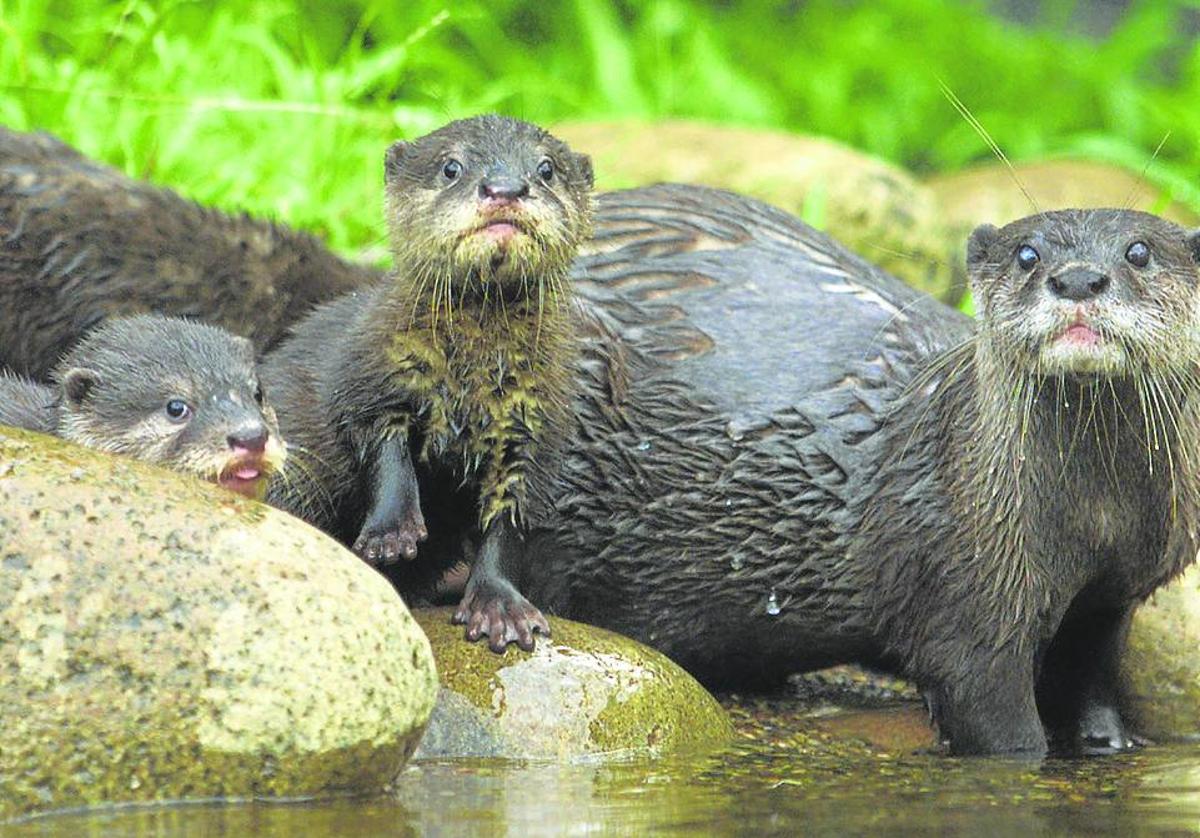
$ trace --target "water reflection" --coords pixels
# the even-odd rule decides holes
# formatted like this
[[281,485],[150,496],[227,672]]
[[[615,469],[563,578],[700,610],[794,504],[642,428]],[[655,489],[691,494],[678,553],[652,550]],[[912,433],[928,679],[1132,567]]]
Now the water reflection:
[[1200,745],[1151,747],[1132,755],[1084,760],[1052,760],[1043,764],[997,759],[952,759],[938,754],[897,752],[815,731],[776,725],[750,731],[742,724],[742,743],[721,752],[698,758],[596,765],[527,764],[490,760],[426,762],[405,769],[390,799],[298,805],[253,804],[129,810],[45,819],[0,829],[3,836],[304,836],[502,835],[696,833],[718,835],[896,830],[946,833],[1021,834],[1191,832],[1200,828]]

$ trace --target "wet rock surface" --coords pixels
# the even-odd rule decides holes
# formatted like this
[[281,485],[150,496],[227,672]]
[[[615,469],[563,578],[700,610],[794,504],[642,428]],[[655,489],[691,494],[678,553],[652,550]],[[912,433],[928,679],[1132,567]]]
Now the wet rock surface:
[[723,746],[732,734],[728,718],[716,701],[688,674],[659,653],[615,633],[561,619],[551,619],[552,638],[538,637],[535,651],[528,654],[511,645],[504,655],[494,655],[484,643],[466,643],[461,626],[449,625],[451,609],[419,609],[413,613],[430,638],[442,683],[437,706],[416,758],[479,757],[560,760],[619,758],[677,753]]
[[1185,574],[1160,590],[1136,611],[1123,664],[1123,679],[1125,687],[1125,711],[1134,723],[1134,729],[1154,740],[1200,740],[1200,566],[1193,565]]
[[199,481],[129,460],[115,459],[32,433],[0,430],[0,818],[102,803],[214,798],[289,797],[378,792],[394,778],[416,745],[433,704],[437,678],[427,640],[389,584],[357,558],[317,531],[275,510]]
[[695,183],[731,190],[760,199],[800,216],[860,255],[913,285],[951,303],[961,298],[965,275],[961,259],[955,258],[932,192],[902,169],[831,140],[773,131],[730,127],[685,120],[666,120],[652,123],[629,121],[563,123],[553,128],[555,134],[593,157],[598,189],[607,190],[667,182]]

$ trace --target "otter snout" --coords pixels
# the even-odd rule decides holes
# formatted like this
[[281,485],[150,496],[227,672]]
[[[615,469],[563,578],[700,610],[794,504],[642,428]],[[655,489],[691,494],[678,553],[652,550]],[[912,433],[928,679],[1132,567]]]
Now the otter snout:
[[235,452],[261,454],[265,449],[269,436],[269,431],[262,422],[255,421],[238,427],[228,434],[227,441],[230,448]]
[[488,173],[479,185],[479,197],[483,200],[498,200],[498,202],[510,203],[525,197],[529,194],[529,184],[521,178],[514,178],[508,175],[495,175]]
[[1103,294],[1112,285],[1109,276],[1087,268],[1073,268],[1051,276],[1047,280],[1048,289],[1058,298],[1080,302],[1095,298]]

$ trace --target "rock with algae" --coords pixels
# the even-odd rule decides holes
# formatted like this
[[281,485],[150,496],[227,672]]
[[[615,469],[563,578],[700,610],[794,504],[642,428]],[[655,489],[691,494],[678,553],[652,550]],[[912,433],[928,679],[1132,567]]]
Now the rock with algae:
[[210,485],[134,461],[118,459],[37,435],[0,428],[0,784],[0,819],[93,804],[224,797],[291,797],[379,791],[395,777],[419,741],[436,696],[437,679],[429,643],[387,581],[330,539],[285,514]]
[[1137,731],[1153,739],[1170,740],[1175,739],[1200,740],[1200,565],[1193,565],[1185,574],[1160,590],[1135,613],[1123,662],[1125,708]]
[[436,709],[416,758],[479,757],[562,760],[659,755],[718,747],[728,743],[733,733],[729,719],[715,699],[684,671],[661,654],[616,633],[562,619],[551,619],[552,638],[538,638],[535,652],[525,653],[511,645],[503,656],[490,652],[484,643],[465,643],[462,627],[449,625],[449,609],[419,609],[414,614],[431,640],[443,683]]
[[554,126],[554,133],[593,157],[600,189],[626,188],[667,181],[703,184],[753,196],[804,218],[855,252],[920,289],[953,303],[962,296],[965,271],[957,246],[947,234],[931,191],[902,169],[826,138],[681,120],[651,122],[627,121],[572,122]]

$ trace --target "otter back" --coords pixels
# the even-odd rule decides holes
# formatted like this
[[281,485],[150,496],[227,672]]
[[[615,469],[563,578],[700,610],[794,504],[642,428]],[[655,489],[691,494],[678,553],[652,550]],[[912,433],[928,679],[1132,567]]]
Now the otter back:
[[376,272],[340,261],[313,238],[270,223],[202,208],[169,191],[131,180],[118,171],[83,158],[76,151],[45,134],[23,134],[0,128],[0,309],[0,363],[19,373],[44,379],[58,359],[92,327],[109,317],[147,312],[196,317],[253,338],[260,350],[275,344],[287,328],[316,304],[377,277]]

